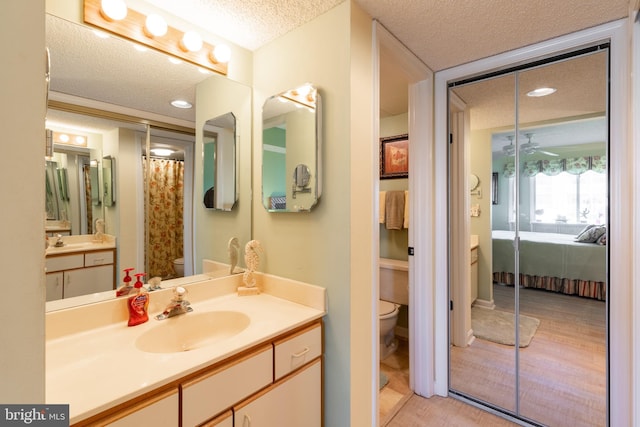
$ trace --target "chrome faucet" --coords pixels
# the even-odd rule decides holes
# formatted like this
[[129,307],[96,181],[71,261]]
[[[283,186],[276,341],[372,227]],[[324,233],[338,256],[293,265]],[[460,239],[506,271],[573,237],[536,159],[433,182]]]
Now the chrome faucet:
[[193,311],[192,307],[190,307],[190,302],[184,299],[184,294],[185,296],[187,290],[182,287],[175,287],[174,290],[174,296],[168,305],[163,312],[155,317],[158,320],[162,320],[182,314],[184,314]]

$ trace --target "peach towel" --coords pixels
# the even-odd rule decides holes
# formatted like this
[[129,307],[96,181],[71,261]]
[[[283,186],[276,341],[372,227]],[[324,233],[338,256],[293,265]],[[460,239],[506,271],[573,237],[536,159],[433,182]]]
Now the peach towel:
[[385,201],[386,219],[386,228],[392,230],[398,230],[402,229],[404,223],[405,191],[387,191]]

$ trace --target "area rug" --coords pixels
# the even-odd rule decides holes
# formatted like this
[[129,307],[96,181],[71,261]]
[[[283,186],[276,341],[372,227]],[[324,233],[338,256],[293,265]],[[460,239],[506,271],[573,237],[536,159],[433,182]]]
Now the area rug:
[[[472,307],[471,314],[473,334],[478,338],[506,345],[515,345],[515,339],[514,314],[497,310],[493,310],[482,308]],[[530,343],[540,323],[538,319],[526,316],[520,315],[520,347],[527,347]]]

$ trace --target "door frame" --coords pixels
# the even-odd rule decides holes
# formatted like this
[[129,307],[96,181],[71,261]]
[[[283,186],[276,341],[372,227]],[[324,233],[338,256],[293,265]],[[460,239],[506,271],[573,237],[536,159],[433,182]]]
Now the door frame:
[[[410,146],[408,187],[410,219],[421,218],[421,222],[412,219],[408,231],[408,246],[414,249],[415,256],[408,256],[409,304],[409,342],[413,343],[409,349],[409,364],[410,388],[416,393],[423,396],[433,396],[434,373],[433,369],[434,345],[432,340],[419,338],[431,336],[434,325],[432,311],[415,309],[418,307],[434,307],[434,297],[430,285],[434,280],[434,242],[431,237],[434,231],[434,199],[430,191],[435,185],[433,171],[423,165],[432,164],[434,159],[433,128],[433,85],[434,73],[378,21],[374,20],[372,24],[374,58],[373,63],[373,110],[374,114],[373,127],[374,144],[379,142],[380,124],[379,116],[380,106],[380,66],[381,48],[386,50],[385,58],[391,56],[405,72],[409,85],[408,123]],[[379,227],[375,224],[373,235],[373,291],[372,300],[374,318],[372,331],[374,336],[372,353],[379,363],[379,327],[378,322],[379,276]],[[374,179],[374,217],[378,219],[379,205],[379,181],[377,175]],[[374,420],[378,418],[377,388],[374,392]],[[377,384],[380,364],[375,363],[372,375]]]
[[[632,425],[633,409],[632,353],[634,338],[632,334],[633,304],[631,299],[633,282],[640,282],[640,272],[633,269],[634,249],[636,245],[629,237],[635,235],[633,225],[640,222],[640,214],[627,208],[634,199],[633,185],[636,175],[628,160],[633,154],[629,132],[629,100],[630,71],[627,20],[623,19],[495,56],[438,72],[435,76],[435,148],[434,170],[437,186],[433,188],[435,194],[436,226],[432,238],[435,242],[435,280],[432,285],[435,298],[433,336],[420,339],[433,339],[435,343],[434,362],[435,379],[434,384],[435,393],[442,396],[448,396],[448,348],[449,344],[448,323],[448,261],[450,245],[448,238],[447,187],[448,173],[447,167],[448,97],[448,82],[533,60],[602,41],[610,41],[610,170],[610,254],[609,277],[610,283],[615,283],[616,292],[609,296],[609,401],[610,425]],[[459,248],[449,256],[461,256],[460,251],[469,249]]]

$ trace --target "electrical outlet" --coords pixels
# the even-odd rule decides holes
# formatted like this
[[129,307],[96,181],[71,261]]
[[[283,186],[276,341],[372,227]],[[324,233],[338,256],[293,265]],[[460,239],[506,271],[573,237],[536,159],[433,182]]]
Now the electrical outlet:
[[479,217],[480,215],[480,205],[478,204],[473,204],[471,207],[471,216],[474,217]]

